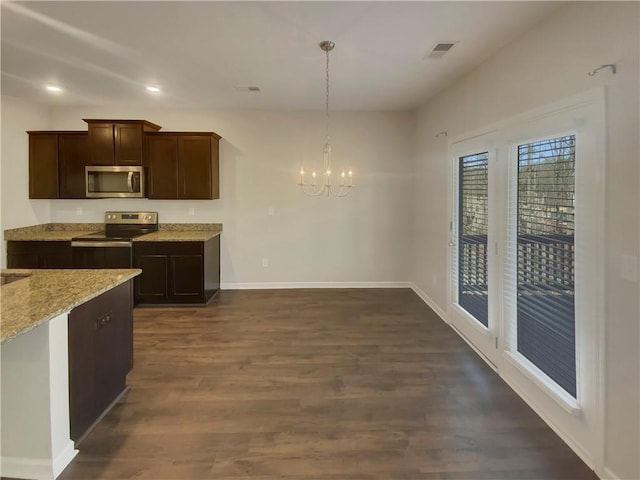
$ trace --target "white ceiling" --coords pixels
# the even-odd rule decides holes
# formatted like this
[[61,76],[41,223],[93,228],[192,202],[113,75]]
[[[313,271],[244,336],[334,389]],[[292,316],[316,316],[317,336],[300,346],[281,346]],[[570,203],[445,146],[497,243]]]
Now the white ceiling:
[[[1,45],[2,93],[55,105],[155,105],[159,106],[270,109],[324,109],[325,55],[316,44],[323,40],[332,40],[337,44],[331,55],[331,110],[413,110],[456,78],[464,74],[558,8],[559,2],[385,2],[379,1],[301,2],[11,2],[1,1]],[[442,59],[424,58],[437,41],[456,41],[460,42]],[[47,82],[62,86],[65,92],[56,95],[43,90]],[[144,85],[160,85],[163,93],[153,96],[145,91]],[[261,92],[237,92],[236,86],[260,86]]]

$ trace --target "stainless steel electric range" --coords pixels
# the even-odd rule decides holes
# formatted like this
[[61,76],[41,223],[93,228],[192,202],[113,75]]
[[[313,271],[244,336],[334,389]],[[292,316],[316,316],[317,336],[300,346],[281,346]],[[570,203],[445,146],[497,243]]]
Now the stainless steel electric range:
[[131,268],[133,263],[132,254],[132,242],[133,238],[158,230],[158,212],[107,211],[105,215],[105,223],[104,230],[73,238],[71,243],[72,249],[73,263],[75,268]]

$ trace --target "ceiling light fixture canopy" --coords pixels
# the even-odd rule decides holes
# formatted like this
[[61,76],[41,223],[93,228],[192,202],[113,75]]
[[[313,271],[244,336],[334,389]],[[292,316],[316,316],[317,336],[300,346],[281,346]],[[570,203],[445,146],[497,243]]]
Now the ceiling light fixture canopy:
[[160,92],[160,88],[156,86],[150,85],[145,87],[148,92],[154,93],[158,93]]
[[309,183],[305,178],[304,164],[300,170],[300,178],[299,185],[304,193],[309,196],[318,196],[322,195],[343,197],[349,194],[353,187],[353,172],[350,166],[347,170],[342,169],[339,179],[332,183],[331,148],[329,133],[329,96],[330,92],[329,71],[329,52],[334,49],[335,43],[331,41],[321,41],[318,46],[326,53],[326,90],[325,113],[325,142],[323,148],[324,168],[320,175],[314,170],[311,174],[311,179]]
[[58,86],[52,85],[46,85],[46,90],[50,91],[48,92],[58,93],[62,92],[62,88]]

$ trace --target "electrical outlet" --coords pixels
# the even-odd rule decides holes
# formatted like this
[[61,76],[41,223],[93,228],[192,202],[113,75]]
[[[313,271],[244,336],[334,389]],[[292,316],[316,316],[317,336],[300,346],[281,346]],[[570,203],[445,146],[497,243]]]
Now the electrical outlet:
[[78,216],[82,216],[83,214],[83,208],[79,207],[77,207],[76,210],[76,215]]
[[267,267],[269,266],[269,262],[268,258],[263,258],[262,261],[262,267],[268,268]]
[[194,216],[195,214],[195,209],[194,207],[190,207],[188,211],[188,215],[190,216]]
[[268,211],[268,215],[270,216],[274,216],[274,209],[273,207],[269,207]]

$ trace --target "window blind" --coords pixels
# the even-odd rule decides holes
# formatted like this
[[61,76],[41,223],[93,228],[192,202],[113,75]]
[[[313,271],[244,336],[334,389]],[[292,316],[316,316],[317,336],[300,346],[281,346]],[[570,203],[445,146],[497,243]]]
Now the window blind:
[[517,207],[517,258],[516,267],[517,289],[517,350],[572,396],[576,398],[575,295],[574,289],[575,263],[574,236],[575,192],[575,135],[570,135],[530,143],[518,146]]
[[458,304],[462,307],[486,327],[488,327],[488,273],[487,250],[488,215],[488,152],[459,157],[459,202],[458,225]]

